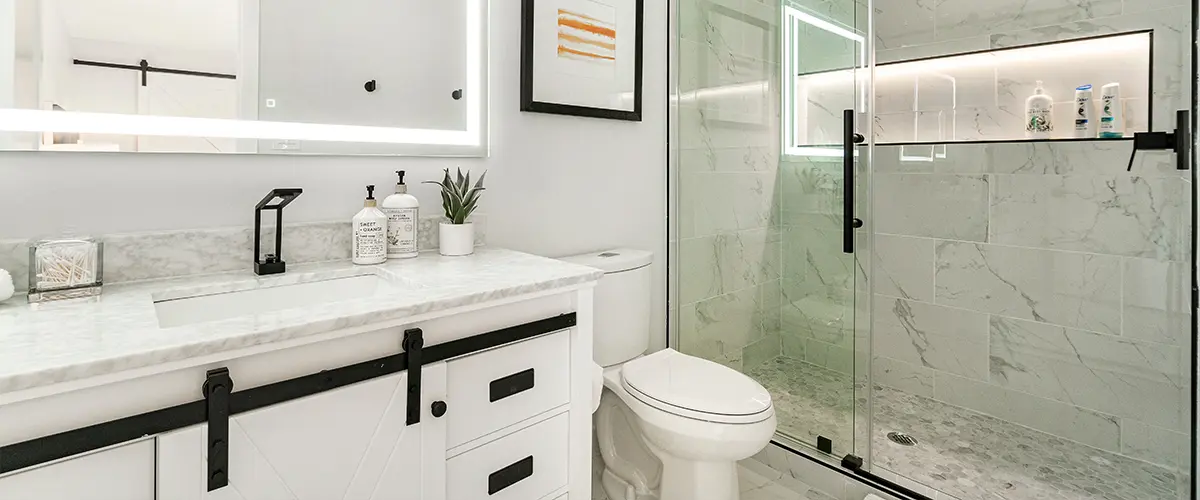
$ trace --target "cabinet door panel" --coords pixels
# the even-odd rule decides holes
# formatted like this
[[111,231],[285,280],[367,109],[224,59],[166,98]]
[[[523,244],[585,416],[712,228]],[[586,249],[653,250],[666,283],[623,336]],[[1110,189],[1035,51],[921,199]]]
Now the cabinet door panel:
[[230,418],[230,443],[229,486],[210,492],[206,491],[206,424],[159,436],[159,498],[194,500],[234,499],[253,500],[324,500],[332,498],[351,500],[443,500],[445,451],[444,420],[433,417],[427,409],[431,400],[445,398],[445,363],[424,366],[422,400],[424,406],[421,424],[406,426],[407,373],[388,376],[239,415]]
[[139,442],[85,455],[0,478],[0,499],[9,500],[154,500],[154,440],[146,440]]

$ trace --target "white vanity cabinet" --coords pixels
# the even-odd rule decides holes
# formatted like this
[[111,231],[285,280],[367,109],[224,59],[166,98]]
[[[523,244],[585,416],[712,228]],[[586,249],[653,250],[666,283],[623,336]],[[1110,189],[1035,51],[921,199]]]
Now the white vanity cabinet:
[[591,416],[594,392],[592,352],[592,290],[589,282],[473,299],[440,309],[377,317],[359,324],[343,320],[336,329],[314,329],[314,333],[144,367],[138,371],[117,371],[24,393],[0,392],[0,500],[586,500],[591,494]]
[[146,439],[42,466],[0,477],[0,499],[9,500],[154,500],[155,460],[155,443],[153,439]]
[[177,500],[222,499],[267,500],[271,499],[420,500],[445,500],[446,419],[433,416],[430,406],[446,397],[446,363],[440,362],[422,367],[422,416],[418,424],[406,425],[408,372],[387,376],[230,417],[228,487],[207,491],[207,425],[193,426],[157,436],[157,498]]

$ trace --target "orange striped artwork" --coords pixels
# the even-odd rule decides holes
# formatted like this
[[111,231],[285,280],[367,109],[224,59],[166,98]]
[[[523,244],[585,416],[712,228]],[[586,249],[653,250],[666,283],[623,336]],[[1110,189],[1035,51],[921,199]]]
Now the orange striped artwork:
[[559,8],[557,20],[558,34],[558,43],[557,52],[559,57],[574,60],[606,65],[612,65],[616,59],[616,27],[614,23],[568,9]]

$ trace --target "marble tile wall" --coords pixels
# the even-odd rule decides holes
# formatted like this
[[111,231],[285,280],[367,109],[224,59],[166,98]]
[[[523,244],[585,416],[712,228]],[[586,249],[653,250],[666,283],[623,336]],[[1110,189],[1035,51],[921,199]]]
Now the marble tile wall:
[[[104,243],[104,280],[106,284],[243,270],[250,269],[253,250],[253,227],[248,227],[220,228],[106,235],[98,236]],[[284,261],[294,264],[351,259],[351,233],[350,221],[286,224],[283,239]],[[18,291],[28,290],[28,240],[0,240],[0,268],[10,271]],[[420,250],[436,250],[438,246],[438,226],[442,217],[422,218],[418,231],[418,242]],[[487,237],[487,216],[481,214],[471,217],[476,226],[476,245],[485,245]],[[274,242],[274,228],[265,228],[263,242]]]
[[672,308],[677,318],[677,349],[747,371],[781,354],[782,249],[785,233],[780,219],[779,154],[778,24],[780,4],[773,0],[678,0],[678,93],[674,100],[678,130],[677,149],[673,149],[674,221],[671,247],[675,251]]
[[875,166],[874,370],[875,382],[963,407],[1105,450],[1168,466],[1186,463],[1181,446],[1188,430],[1189,351],[1186,259],[1190,256],[1189,185],[1171,166],[1171,155],[1141,153],[1132,173],[1125,171],[1132,143],[1099,141],[1079,143],[1013,143],[950,145],[922,161],[899,146],[876,146]]

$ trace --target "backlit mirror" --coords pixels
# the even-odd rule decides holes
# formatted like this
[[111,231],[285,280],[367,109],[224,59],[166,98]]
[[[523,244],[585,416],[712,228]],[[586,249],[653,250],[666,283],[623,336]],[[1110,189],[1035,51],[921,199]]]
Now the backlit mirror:
[[487,0],[348,0],[342,3],[313,0],[0,0],[0,150],[306,154],[392,154],[486,156],[487,66]]

